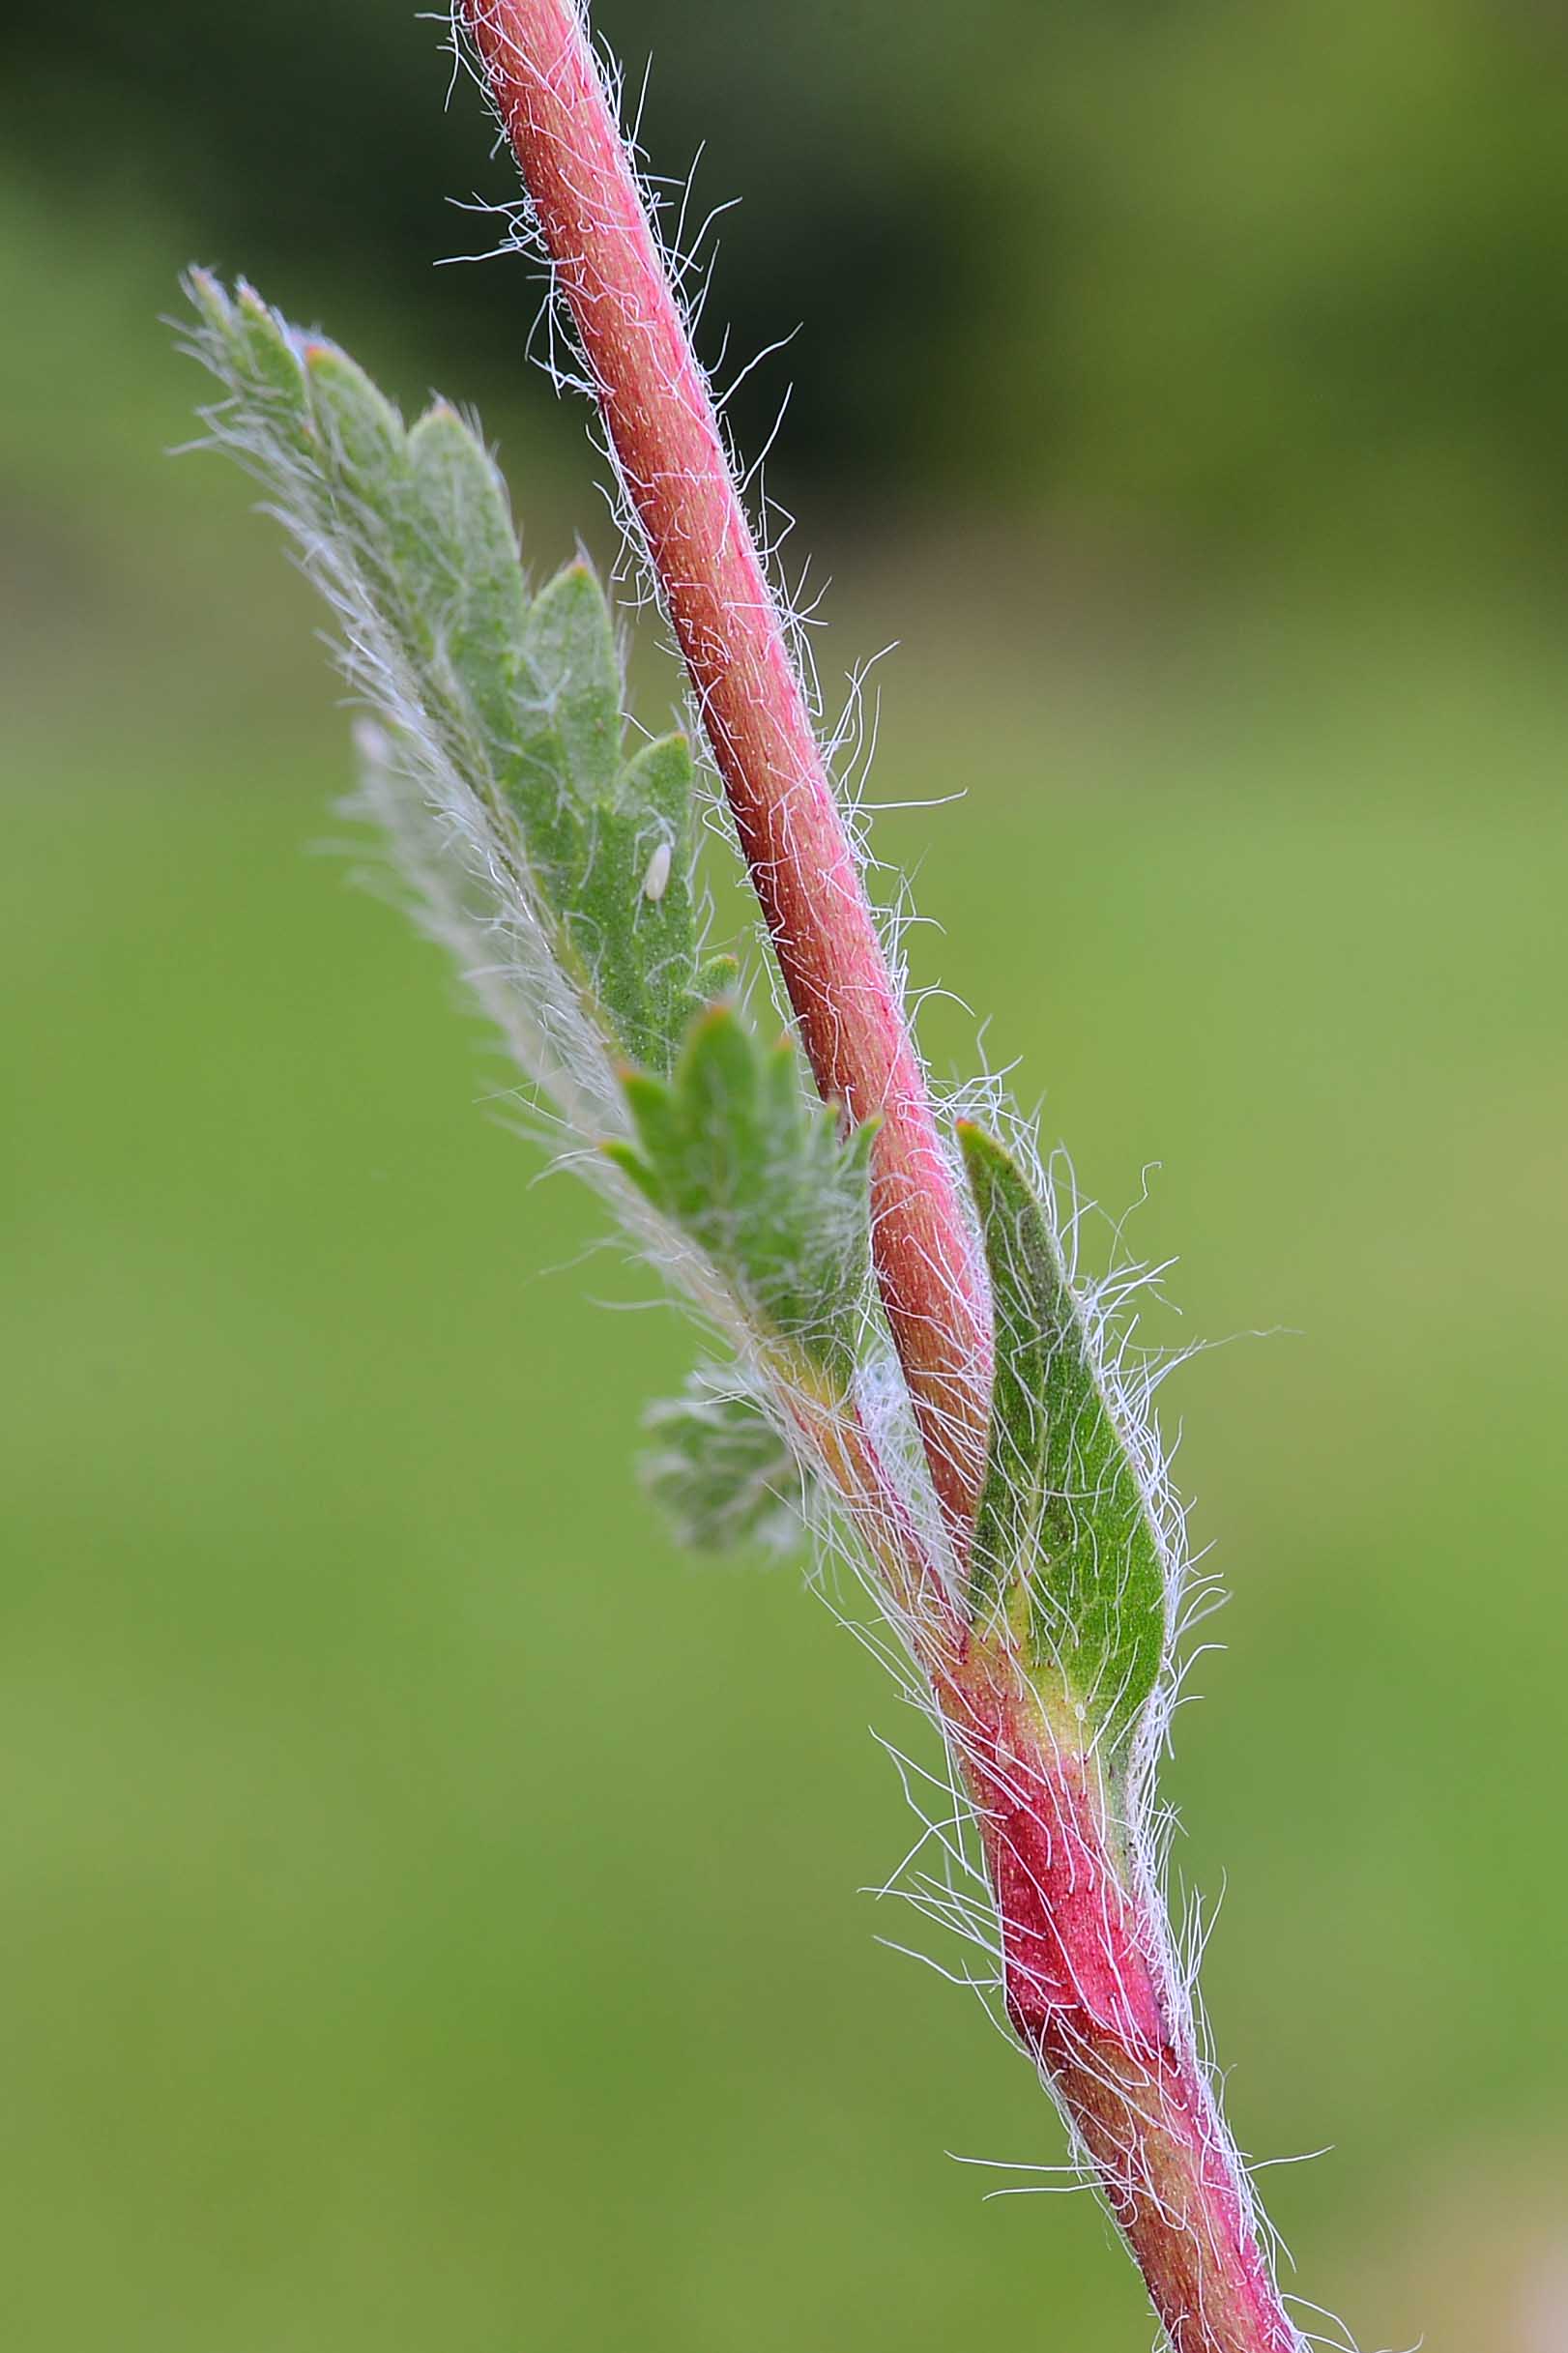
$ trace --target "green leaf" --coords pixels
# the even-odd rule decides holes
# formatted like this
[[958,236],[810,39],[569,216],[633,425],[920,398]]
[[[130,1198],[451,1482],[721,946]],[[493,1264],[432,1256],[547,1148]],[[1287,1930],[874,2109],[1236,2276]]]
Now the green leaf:
[[658,1072],[668,1069],[697,1000],[694,984],[696,916],[690,889],[690,816],[694,779],[691,748],[684,736],[671,735],[645,745],[620,772],[614,801],[594,804],[586,836],[587,861],[574,886],[572,920],[595,975],[595,983],[632,1058]]
[[478,752],[494,769],[512,732],[515,703],[530,684],[520,653],[528,613],[527,588],[505,486],[489,454],[454,410],[441,402],[417,422],[408,437],[409,471],[400,519],[399,549],[408,607],[419,622],[423,658],[433,674],[449,682],[450,694],[475,726]]
[[308,382],[312,417],[325,441],[328,477],[346,487],[363,490],[392,529],[397,518],[397,492],[408,467],[407,437],[398,412],[350,356],[326,339],[312,338],[303,343],[302,356]]
[[621,770],[624,684],[615,647],[612,618],[601,586],[587,560],[580,558],[558,573],[534,602],[524,643],[541,695],[541,715],[562,746],[566,771],[576,794],[586,799],[609,796]]
[[1058,1237],[1023,1171],[992,1137],[963,1122],[960,1140],[984,1238],[994,1298],[996,1365],[987,1467],[974,1525],[970,1608],[976,1622],[1002,1612],[1023,1641],[1031,1672],[1117,1754],[1138,1724],[1162,1672],[1167,1647],[1167,1583],[1164,1552],[1142,1480],[1102,1381],[1095,1344],[1067,1276]]
[[697,1016],[669,1082],[634,1073],[624,1082],[635,1141],[605,1148],[656,1209],[690,1236],[740,1301],[755,1332],[795,1343],[842,1387],[850,1381],[869,1282],[869,1163],[874,1126],[861,1126],[841,1139],[837,1110],[807,1097],[790,1041],[767,1050],[759,1045],[732,1005],[717,1003]]
[[[251,287],[241,284],[226,322],[254,389],[271,395],[303,435],[308,425],[305,381],[299,352],[276,316]],[[214,303],[227,303],[227,298],[214,280],[207,279],[202,306],[210,320],[218,316]]]
[[194,272],[187,283],[199,321],[193,346],[233,396],[212,419],[218,438],[272,479],[311,561],[345,607],[373,685],[380,667],[389,674],[387,721],[398,734],[422,727],[477,802],[503,857],[532,884],[552,947],[587,1010],[621,1055],[666,1074],[697,1002],[697,921],[691,887],[693,759],[683,736],[644,742],[625,759],[624,687],[610,608],[590,565],[579,557],[531,598],[504,481],[480,438],[450,405],[438,401],[410,430],[363,369],[333,343],[294,332],[247,286],[232,296],[212,276]]
[[793,1548],[801,1535],[801,1473],[778,1430],[757,1400],[715,1367],[704,1367],[692,1376],[681,1397],[652,1407],[644,1418],[652,1442],[641,1459],[643,1486],[664,1511],[678,1539],[695,1550],[718,1554],[756,1544],[777,1552]]
[[728,952],[716,952],[705,958],[698,971],[695,993],[699,1003],[708,1003],[731,996],[738,985],[740,968],[737,958]]
[[325,523],[330,504],[317,431],[310,418],[308,387],[302,357],[303,341],[247,282],[242,281],[233,296],[207,272],[191,271],[185,284],[203,333],[195,348],[205,363],[225,381],[240,414],[224,436],[252,470],[276,476],[280,467],[290,468],[290,491],[306,502],[317,521]]

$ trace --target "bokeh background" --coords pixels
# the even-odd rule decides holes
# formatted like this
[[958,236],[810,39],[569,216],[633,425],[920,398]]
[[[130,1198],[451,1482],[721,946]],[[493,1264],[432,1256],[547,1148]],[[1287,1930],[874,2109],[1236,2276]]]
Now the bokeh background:
[[[496,233],[450,201],[510,193],[471,91],[448,88],[436,25],[362,0],[216,11],[201,0],[75,0],[0,29],[4,794],[0,1411],[0,2164],[7,2340],[29,2353],[795,2353],[799,2346],[956,2353],[997,2341],[1116,2353],[1147,2340],[1139,2297],[1087,2198],[1002,2198],[946,2153],[1049,2165],[1063,2152],[1033,2080],[964,1997],[876,1940],[913,1928],[866,1897],[910,1841],[895,1779],[866,1728],[909,1736],[891,1693],[789,1568],[692,1566],[651,1524],[630,1471],[642,1402],[682,1377],[685,1338],[589,1244],[591,1210],[534,1163],[441,966],[329,856],[347,737],[307,596],[216,460],[171,461],[199,388],[160,323],[188,258],[248,271],[296,315],[320,316],[410,402],[433,385],[482,403],[540,565],[610,537],[581,418],[523,362],[538,293],[523,263],[435,270]],[[727,198],[706,335],[727,369],[799,323],[732,412],[755,450],[794,380],[769,479],[831,587],[818,651],[828,692],[886,643],[876,799],[879,846],[918,876],[923,1037],[941,1073],[966,1065],[977,1019],[1105,1211],[1087,1247],[1179,1261],[1147,1336],[1226,1340],[1170,1392],[1198,1535],[1234,1594],[1178,1725],[1179,1881],[1221,1906],[1205,1982],[1239,2134],[1260,2159],[1331,2151],[1263,2177],[1308,2296],[1344,2313],[1364,2347],[1556,2353],[1568,2346],[1561,1543],[1568,539],[1568,15],[1557,0],[604,0],[597,16],[648,85],[646,144],[677,182],[706,139],[690,221]],[[642,709],[678,691],[645,648]]]

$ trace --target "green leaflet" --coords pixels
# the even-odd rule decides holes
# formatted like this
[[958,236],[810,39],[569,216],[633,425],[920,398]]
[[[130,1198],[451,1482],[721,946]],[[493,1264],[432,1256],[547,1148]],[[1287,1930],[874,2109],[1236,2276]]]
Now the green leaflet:
[[[621,1054],[658,1072],[668,1071],[700,992],[691,886],[693,761],[688,742],[675,734],[625,752],[624,686],[608,603],[589,564],[578,559],[531,598],[504,480],[480,439],[450,406],[438,402],[411,429],[360,367],[330,342],[298,334],[247,286],[232,295],[205,273],[193,273],[188,287],[200,323],[195,348],[234,395],[218,434],[275,484],[316,566],[351,604],[351,627],[362,628],[362,603],[392,656],[394,702],[412,698],[421,722],[501,835],[515,839],[564,967]],[[392,725],[408,726],[411,714],[393,707]]]
[[403,486],[396,553],[418,661],[441,694],[454,725],[474,729],[472,755],[493,768],[514,730],[514,709],[527,681],[519,652],[528,615],[528,596],[505,488],[489,456],[453,409],[439,403],[415,424],[407,439],[408,476]]
[[703,1367],[691,1377],[680,1397],[651,1407],[643,1422],[651,1440],[641,1462],[643,1485],[664,1512],[678,1540],[698,1551],[719,1554],[752,1544],[779,1552],[791,1548],[800,1536],[800,1472],[777,1428],[754,1398],[716,1367]]
[[615,647],[612,617],[592,567],[581,558],[559,573],[535,601],[527,622],[526,652],[543,702],[541,712],[560,746],[564,768],[579,799],[588,799],[612,792],[621,767],[623,681]]
[[720,1002],[696,1017],[670,1081],[630,1072],[624,1084],[635,1140],[604,1147],[655,1209],[689,1235],[739,1299],[760,1339],[780,1338],[797,1346],[841,1387],[849,1385],[869,1283],[869,1163],[874,1125],[861,1126],[841,1139],[837,1109],[806,1098],[791,1043],[762,1048],[732,1005]]
[[1019,1631],[1032,1674],[1049,1677],[1115,1756],[1136,1727],[1162,1671],[1168,1642],[1165,1559],[1146,1494],[1101,1383],[1082,1309],[1071,1292],[1057,1237],[1025,1175],[998,1143],[977,1127],[962,1123],[960,1140],[982,1228],[994,1297],[996,1363],[987,1468],[974,1527],[970,1606],[974,1620],[1002,1612]]

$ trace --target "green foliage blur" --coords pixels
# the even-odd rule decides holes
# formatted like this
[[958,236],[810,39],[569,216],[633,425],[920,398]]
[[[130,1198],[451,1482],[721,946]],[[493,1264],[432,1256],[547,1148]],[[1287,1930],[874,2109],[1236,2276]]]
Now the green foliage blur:
[[[1051,2166],[1061,2135],[1029,2073],[963,1995],[876,1939],[935,1950],[876,1886],[916,1835],[868,1726],[929,1758],[919,1728],[792,1569],[701,1564],[670,1552],[631,1474],[642,1407],[681,1385],[691,1342],[595,1239],[594,1212],[516,1137],[508,1082],[439,964],[336,855],[348,740],[309,603],[238,479],[199,457],[168,462],[201,389],[158,321],[189,258],[249,271],[293,312],[320,316],[412,404],[432,385],[484,405],[541,578],[584,537],[613,555],[582,421],[523,364],[537,294],[522,264],[432,270],[495,234],[446,200],[510,192],[471,93],[446,93],[435,26],[355,0],[226,12],[86,0],[0,29],[0,2017],[7,2340],[29,2353],[970,2352],[992,2341],[1131,2353],[1149,2327],[1090,2201],[981,2196],[1054,2177],[960,2169],[946,2153]],[[1568,1145],[1564,607],[1568,17],[1554,0],[1052,5],[604,0],[599,20],[651,80],[645,142],[677,178],[706,137],[693,217],[733,194],[705,331],[726,372],[801,321],[732,411],[752,452],[796,381],[769,476],[833,587],[816,648],[831,716],[850,668],[884,647],[876,843],[938,924],[909,940],[940,1075],[973,1066],[975,1033],[1076,1157],[1088,1261],[1179,1256],[1145,1337],[1225,1340],[1166,1392],[1197,1540],[1234,1594],[1177,1721],[1176,1888],[1222,1904],[1205,1979],[1237,2130],[1259,2158],[1333,2152],[1261,2177],[1310,2297],[1343,2310],[1364,2347],[1559,2353],[1568,2340],[1561,1844],[1563,1184]],[[679,683],[642,631],[637,708],[658,725]]]

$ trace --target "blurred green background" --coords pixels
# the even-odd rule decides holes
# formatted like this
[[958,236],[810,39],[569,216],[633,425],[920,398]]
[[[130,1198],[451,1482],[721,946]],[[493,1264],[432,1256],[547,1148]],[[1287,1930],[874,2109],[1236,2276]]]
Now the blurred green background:
[[[247,269],[418,401],[429,384],[483,401],[540,565],[606,533],[581,418],[522,363],[537,296],[523,264],[433,271],[492,234],[446,200],[510,190],[468,91],[446,111],[436,26],[356,0],[244,11],[80,0],[0,31],[4,790],[0,1692],[0,2155],[7,2340],[29,2353],[794,2353],[800,2346],[957,2353],[995,2341],[1114,2353],[1147,2342],[1139,2297],[1088,2199],[1002,2199],[945,2152],[1048,2164],[1061,2142],[1033,2080],[963,1996],[875,1941],[915,1925],[866,1898],[910,1841],[895,1781],[865,1727],[910,1738],[894,1697],[790,1570],[694,1566],[668,1552],[632,1485],[638,1411],[688,1360],[673,1319],[595,1308],[644,1294],[590,1243],[593,1214],[507,1131],[506,1084],[438,963],[328,855],[348,751],[310,601],[214,460],[168,461],[199,388],[158,322],[187,258]],[[1205,1981],[1238,2132],[1260,2158],[1333,2152],[1263,2177],[1308,2295],[1344,2312],[1364,2346],[1556,2353],[1568,2346],[1561,1838],[1563,1158],[1568,282],[1568,17],[1554,0],[795,3],[605,0],[598,18],[651,81],[646,142],[677,179],[707,137],[692,218],[730,195],[707,332],[738,361],[802,321],[734,409],[751,450],[796,381],[769,477],[833,588],[819,654],[828,688],[892,638],[871,799],[964,804],[887,810],[877,847],[919,875],[915,980],[958,993],[1107,1211],[1142,1257],[1182,1256],[1149,1339],[1226,1338],[1168,1396],[1199,1539],[1234,1593],[1178,1726],[1179,1882],[1224,1900]],[[922,1035],[944,1074],[973,1060],[973,1016],[933,995]],[[638,691],[654,716],[677,684],[647,652]]]

